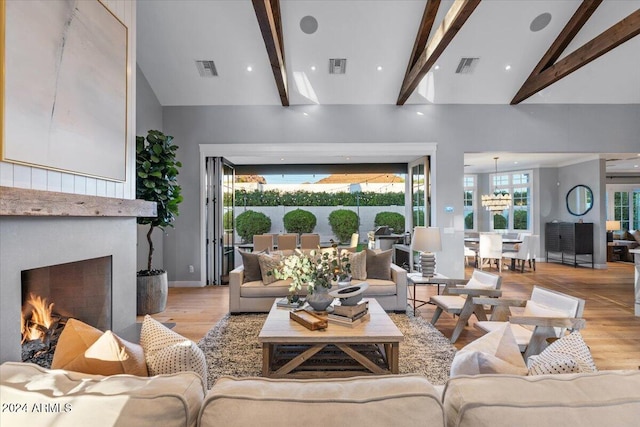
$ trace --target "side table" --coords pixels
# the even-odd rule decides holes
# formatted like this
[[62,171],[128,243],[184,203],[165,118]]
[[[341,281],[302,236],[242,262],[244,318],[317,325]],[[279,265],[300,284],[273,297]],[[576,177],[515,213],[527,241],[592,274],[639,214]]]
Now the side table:
[[[411,302],[413,307],[413,312],[415,317],[416,309],[430,303],[427,301],[416,299],[416,285],[437,285],[437,294],[440,295],[440,285],[446,285],[453,280],[441,274],[437,273],[433,276],[425,277],[421,273],[417,273],[408,273],[407,277],[410,286],[413,285],[413,290],[409,296]],[[421,303],[418,306],[417,303]]]

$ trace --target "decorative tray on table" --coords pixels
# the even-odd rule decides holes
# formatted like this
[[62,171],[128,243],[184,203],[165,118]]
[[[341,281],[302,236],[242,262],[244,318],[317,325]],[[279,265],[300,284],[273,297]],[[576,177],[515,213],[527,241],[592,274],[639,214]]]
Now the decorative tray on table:
[[328,324],[327,319],[320,316],[314,313],[305,310],[299,309],[301,310],[294,310],[290,312],[290,319],[294,320],[304,326],[308,329],[313,330],[323,329],[327,328]]

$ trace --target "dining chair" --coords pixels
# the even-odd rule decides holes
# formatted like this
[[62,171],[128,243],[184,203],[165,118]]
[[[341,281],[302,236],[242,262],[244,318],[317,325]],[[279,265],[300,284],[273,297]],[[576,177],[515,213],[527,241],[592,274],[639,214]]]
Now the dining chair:
[[273,251],[274,245],[274,239],[272,234],[264,234],[260,235],[253,235],[253,252],[268,251]]
[[535,271],[535,259],[537,255],[537,248],[539,239],[539,235],[525,235],[522,242],[516,247],[514,251],[508,251],[503,253],[503,258],[510,260],[510,268],[513,272],[519,267],[520,272],[524,272],[525,265],[528,260],[530,268],[531,268]]
[[294,233],[288,234],[280,234],[278,237],[278,242],[277,246],[279,251],[288,250],[295,250],[297,247],[297,241],[298,235]]
[[492,260],[496,261],[499,272],[501,272],[502,266],[502,259],[503,255],[502,246],[502,236],[497,233],[481,233],[479,239],[478,262],[478,267],[482,270],[486,261],[490,265]]
[[319,234],[311,233],[305,233],[300,236],[300,245],[301,249],[318,249],[320,244],[320,238]]
[[353,233],[351,237],[349,248],[355,248],[358,246],[359,240],[359,234],[357,233]]

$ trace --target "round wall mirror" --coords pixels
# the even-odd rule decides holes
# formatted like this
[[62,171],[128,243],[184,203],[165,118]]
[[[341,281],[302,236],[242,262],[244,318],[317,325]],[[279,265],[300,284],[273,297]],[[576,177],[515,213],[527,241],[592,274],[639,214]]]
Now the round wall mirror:
[[593,206],[593,194],[591,189],[585,185],[575,185],[567,194],[566,199],[567,209],[572,215],[579,216],[586,214]]

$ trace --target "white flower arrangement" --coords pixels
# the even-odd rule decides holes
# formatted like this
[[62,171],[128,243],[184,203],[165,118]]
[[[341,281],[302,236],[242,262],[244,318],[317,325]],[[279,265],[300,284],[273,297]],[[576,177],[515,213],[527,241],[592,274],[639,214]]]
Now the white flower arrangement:
[[348,257],[344,256],[339,256],[335,245],[332,252],[324,252],[319,254],[314,250],[307,255],[298,250],[292,255],[286,257],[281,261],[280,266],[271,272],[278,279],[291,279],[292,282],[289,288],[289,293],[294,294],[301,290],[303,285],[307,285],[310,295],[319,286],[329,289],[332,285],[332,281],[349,274],[350,272],[350,266]]

